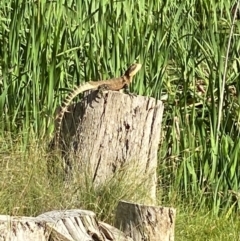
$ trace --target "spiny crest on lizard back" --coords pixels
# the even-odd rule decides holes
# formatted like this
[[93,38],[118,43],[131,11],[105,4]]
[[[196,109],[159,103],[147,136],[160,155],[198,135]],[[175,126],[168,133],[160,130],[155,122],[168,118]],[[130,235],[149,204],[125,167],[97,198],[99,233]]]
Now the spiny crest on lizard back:
[[[79,86],[74,87],[74,88],[67,96],[63,102],[61,106],[61,109],[59,113],[56,118],[56,128],[55,141],[54,145],[58,147],[59,143],[61,128],[62,121],[65,113],[67,111],[68,107],[73,99],[78,95],[88,90],[99,89],[103,86],[105,89],[112,90],[119,90],[126,87],[125,85],[130,85],[128,84],[132,81],[132,77],[140,70],[142,65],[137,63],[138,64],[132,64],[127,70],[124,74],[123,76],[102,81],[90,81],[83,84]],[[124,79],[124,82],[121,81]]]

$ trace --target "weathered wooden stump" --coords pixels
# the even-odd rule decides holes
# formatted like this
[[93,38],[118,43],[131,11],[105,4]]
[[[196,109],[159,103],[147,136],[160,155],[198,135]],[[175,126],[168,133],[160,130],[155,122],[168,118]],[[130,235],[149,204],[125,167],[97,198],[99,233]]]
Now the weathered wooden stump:
[[110,240],[115,241],[136,241],[140,240],[163,241],[174,241],[174,231],[176,210],[171,208],[148,206],[120,201],[116,214],[116,228],[106,223],[97,220],[96,215],[92,211],[75,209],[69,210],[59,210],[47,212],[35,217],[16,217],[5,215],[0,215],[0,240],[5,240],[9,241],[13,240],[22,241],[50,241],[48,240],[57,241],[79,241],[94,241],[99,240],[106,241]]
[[125,165],[130,165],[138,175],[139,181],[147,178],[148,182],[144,181],[151,203],[155,203],[156,191],[156,178],[157,156],[158,147],[160,139],[160,134],[163,110],[163,105],[161,101],[157,101],[153,98],[141,96],[134,97],[129,95],[118,92],[109,91],[102,97],[98,98],[95,91],[89,95],[79,103],[70,107],[64,118],[62,130],[62,136],[69,151],[67,157],[68,161],[73,168],[78,168],[88,174],[97,185],[102,183],[111,177],[118,170]]
[[30,241],[34,240],[38,241],[39,240],[43,241],[44,240],[48,240],[50,233],[48,229],[46,228],[46,224],[41,220],[36,220],[36,218],[32,217],[13,217],[6,215],[0,215],[0,240],[9,241],[15,240],[20,241]]
[[141,205],[139,204],[126,202],[124,201],[120,201],[117,208],[115,226],[129,236],[135,240],[140,240],[163,241],[174,241],[174,232],[175,224],[176,210],[173,208],[162,207]]
[[132,239],[119,230],[108,224],[97,221],[95,213],[87,210],[72,209],[74,210],[56,211],[52,211],[42,214],[37,217],[13,217],[6,215],[0,215],[0,240],[13,241],[11,240],[22,241],[74,241],[98,241],[96,240],[106,241],[110,240],[115,241],[133,241]]

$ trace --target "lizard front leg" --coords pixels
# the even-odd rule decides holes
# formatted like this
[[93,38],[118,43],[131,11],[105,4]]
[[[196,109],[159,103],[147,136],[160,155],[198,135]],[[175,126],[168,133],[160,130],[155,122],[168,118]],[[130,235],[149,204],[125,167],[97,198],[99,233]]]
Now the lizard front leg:
[[137,95],[138,94],[132,93],[131,93],[129,89],[129,85],[127,84],[126,83],[123,87],[124,90],[126,94],[127,94],[131,97],[136,97]]

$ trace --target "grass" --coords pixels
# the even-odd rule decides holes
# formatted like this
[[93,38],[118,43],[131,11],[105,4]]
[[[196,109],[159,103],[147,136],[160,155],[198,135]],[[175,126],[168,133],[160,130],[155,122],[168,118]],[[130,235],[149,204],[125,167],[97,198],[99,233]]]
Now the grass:
[[210,213],[205,210],[202,210],[197,212],[193,212],[190,207],[187,211],[184,207],[182,210],[180,206],[177,214],[176,229],[176,233],[175,237],[177,241],[183,240],[190,241],[196,240],[197,241],[212,241],[219,240],[224,241],[224,240],[228,241],[233,240],[240,241],[240,223],[237,216],[234,216],[228,219],[223,216],[219,217],[213,217]]
[[[240,31],[239,17],[234,18],[233,5],[239,2],[198,0],[156,2],[151,0],[144,0],[136,2],[130,0],[120,1],[105,0],[100,2],[91,0],[87,1],[45,1],[1,0],[0,7],[0,139],[1,144],[0,151],[2,176],[0,190],[0,209],[2,213],[15,213],[19,215],[34,215],[49,209],[75,207],[76,203],[81,207],[89,207],[105,218],[111,220],[111,214],[105,210],[113,210],[100,198],[102,206],[98,206],[100,197],[85,179],[86,189],[76,199],[72,199],[73,189],[69,190],[63,183],[63,170],[60,157],[56,155],[49,156],[43,143],[52,137],[54,129],[54,112],[70,88],[91,79],[104,79],[119,75],[131,63],[135,61],[143,63],[143,67],[131,89],[138,94],[150,96],[160,99],[162,94],[167,93],[162,130],[163,136],[159,153],[159,169],[161,202],[170,203],[184,211],[186,216],[180,214],[177,227],[180,237],[182,231],[178,229],[184,219],[194,211],[193,221],[196,225],[185,228],[183,236],[190,236],[192,232],[197,234],[204,217],[206,218],[206,234],[208,221],[213,223],[213,227],[221,227],[223,237],[218,228],[213,228],[213,233],[220,232],[211,238],[228,240],[227,235],[239,238],[236,233],[229,231],[232,224],[239,231],[238,224],[234,219],[239,207],[240,166],[239,89],[239,35]],[[57,160],[60,164],[51,169],[48,164]],[[53,180],[46,178],[50,171]],[[184,204],[190,208],[183,209]]]
[[[12,143],[13,137],[5,138],[0,140],[1,147],[0,152],[0,170],[1,174],[0,191],[0,213],[19,216],[36,216],[47,211],[59,209],[72,209],[77,208],[91,210],[95,212],[100,220],[110,223],[113,223],[115,211],[119,199],[121,199],[137,201],[141,203],[140,197],[144,199],[144,194],[139,186],[133,187],[134,178],[126,172],[121,172],[100,188],[94,189],[90,181],[87,176],[83,177],[74,172],[75,179],[66,182],[63,180],[64,176],[64,167],[61,165],[55,167],[53,173],[49,168],[49,163],[57,160],[58,156],[49,155],[44,148],[44,144],[40,145],[34,138],[24,152],[22,149],[22,143],[21,138],[16,138]],[[171,193],[169,197],[160,198],[163,206],[173,206],[177,209],[177,213],[175,237],[175,241],[186,240],[197,240],[201,241],[206,240],[240,240],[240,222],[237,214],[223,215],[216,217],[207,207],[199,208],[194,201],[184,202],[176,197],[178,193]]]

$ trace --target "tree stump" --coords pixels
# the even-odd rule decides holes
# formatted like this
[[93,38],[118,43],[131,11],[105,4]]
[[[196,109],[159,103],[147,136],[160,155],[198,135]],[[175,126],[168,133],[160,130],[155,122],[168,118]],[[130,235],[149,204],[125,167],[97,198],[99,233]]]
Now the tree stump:
[[86,210],[72,209],[74,210],[52,211],[42,214],[37,217],[13,217],[6,215],[0,215],[0,240],[5,240],[10,241],[14,240],[21,241],[74,241],[109,241],[107,240],[116,241],[133,241],[132,239],[119,230],[106,223],[97,221],[95,213]]
[[120,92],[110,91],[98,99],[96,92],[93,92],[76,105],[72,105],[64,117],[62,131],[62,136],[67,144],[67,149],[71,150],[66,157],[72,167],[77,166],[79,170],[84,172],[91,176],[93,182],[97,185],[101,184],[108,179],[112,177],[115,172],[125,165],[130,165],[137,174],[139,180],[147,179],[144,183],[148,192],[149,199],[151,199],[154,204],[156,196],[156,178],[157,156],[158,147],[160,140],[160,134],[163,110],[163,106],[162,102],[149,97],[139,96],[134,97]]
[[120,201],[117,208],[115,226],[129,236],[134,240],[140,240],[163,241],[174,241],[174,234],[176,211],[174,208],[161,207],[140,205],[123,201]]
[[36,220],[35,218],[31,217],[13,217],[6,215],[0,215],[0,239],[1,241],[5,240],[10,241],[14,240],[21,241],[28,241],[37,240],[35,241],[41,240],[41,241],[45,240],[49,240],[50,233],[49,232],[46,227],[46,224],[41,220]]

